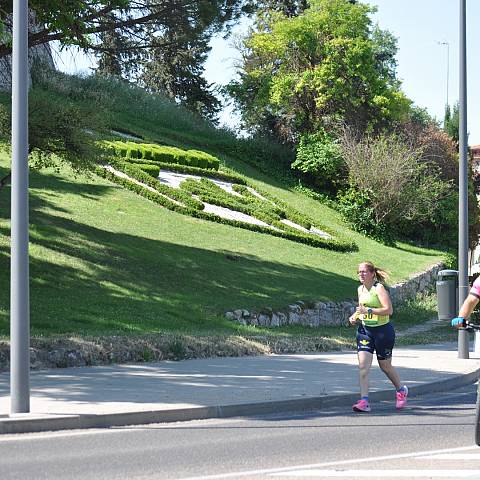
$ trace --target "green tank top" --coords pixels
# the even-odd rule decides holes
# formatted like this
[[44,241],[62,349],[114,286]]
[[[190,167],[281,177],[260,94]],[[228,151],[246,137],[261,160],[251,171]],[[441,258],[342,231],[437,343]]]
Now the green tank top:
[[[362,289],[362,293],[359,297],[359,303],[364,306],[368,308],[383,308],[379,298],[376,290],[376,286],[378,283],[377,281],[368,292],[365,288]],[[374,327],[384,325],[389,322],[389,315],[361,314],[360,318],[365,326]]]

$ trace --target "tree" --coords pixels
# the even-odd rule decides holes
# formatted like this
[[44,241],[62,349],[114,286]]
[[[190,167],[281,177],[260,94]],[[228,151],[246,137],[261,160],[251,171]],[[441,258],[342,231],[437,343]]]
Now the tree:
[[[31,0],[29,4],[36,27],[29,34],[29,45],[33,46],[57,40],[64,46],[76,45],[85,50],[96,53],[99,59],[97,73],[104,75],[112,75],[135,81],[139,80],[152,91],[160,91],[182,103],[188,108],[212,120],[221,106],[209,84],[201,76],[209,49],[208,44],[212,36],[223,29],[228,30],[230,25],[241,15],[252,10],[256,0]],[[0,8],[0,58],[11,52],[12,0],[7,0]]]
[[454,142],[458,145],[459,141],[459,103],[457,102],[453,107],[453,111],[452,113],[448,104],[445,109],[444,126],[444,131],[451,137]]
[[[257,10],[262,11],[267,11],[278,12],[288,17],[293,17],[297,16],[306,10],[310,5],[309,0],[259,0],[256,5]],[[357,0],[349,0],[349,3],[353,4],[357,3]]]
[[[100,52],[111,51],[115,48],[103,45],[101,36],[104,32],[121,31],[123,35],[129,36],[131,41],[123,47],[130,50],[149,48],[153,39],[147,35],[151,32],[148,27],[161,25],[164,20],[170,17],[171,12],[179,8],[196,8],[211,17],[211,24],[219,28],[232,22],[245,12],[251,11],[252,2],[247,0],[53,0],[30,0],[29,7],[42,27],[29,33],[29,46],[40,45],[57,39],[63,45],[76,45],[82,48]],[[4,0],[0,7],[0,57],[11,54],[12,9],[13,0]]]
[[244,42],[242,49],[242,59],[237,79],[228,85],[227,90],[240,110],[245,127],[252,132],[272,134],[289,143],[295,143],[302,133],[312,133],[321,128],[330,130],[332,123],[343,122],[361,131],[378,130],[394,121],[399,121],[407,115],[410,103],[401,91],[395,75],[395,62],[396,44],[393,35],[378,29],[372,29],[369,14],[375,11],[372,7],[343,0],[310,0],[310,7],[295,17],[290,18],[280,14],[273,15],[267,19],[269,24],[251,32]]
[[297,16],[305,10],[309,5],[308,0],[260,0],[257,4],[257,10],[266,12],[267,11],[278,12],[282,14],[287,17],[293,17]]
[[102,33],[100,37],[103,45],[109,49],[99,54],[98,65],[95,71],[100,75],[121,77],[123,73],[121,53],[122,49],[121,38],[115,30]]
[[203,76],[204,70],[204,65],[210,50],[209,42],[212,34],[211,23],[211,17],[203,15],[198,9],[180,9],[173,13],[169,19],[165,19],[161,35],[154,35],[153,46],[145,55],[141,62],[141,72],[139,76],[139,82],[151,92],[161,92],[165,95],[204,117],[214,121],[221,106],[210,85]]
[[[73,89],[68,83],[66,74],[46,69],[34,64],[32,79],[33,85],[29,92],[29,140],[28,145],[29,163],[31,167],[39,169],[46,166],[55,166],[60,162],[68,164],[76,171],[89,169],[102,157],[103,151],[96,145],[94,132],[101,135],[109,131],[105,116],[92,99],[98,98],[95,91],[90,98],[87,93],[77,88]],[[0,141],[9,142],[11,135],[11,98],[5,96],[0,104]],[[0,189],[10,181],[10,172],[0,180]],[[73,101],[82,96],[87,101]]]

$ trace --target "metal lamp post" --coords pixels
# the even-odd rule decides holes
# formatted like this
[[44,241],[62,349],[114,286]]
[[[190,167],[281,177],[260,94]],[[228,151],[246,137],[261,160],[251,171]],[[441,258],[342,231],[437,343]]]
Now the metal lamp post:
[[[459,206],[458,229],[458,264],[459,268],[458,281],[458,296],[460,306],[468,295],[469,288],[468,279],[468,173],[467,150],[467,103],[466,58],[466,0],[460,0],[459,51],[460,65],[459,80],[460,78],[459,89]],[[458,358],[469,358],[468,332],[464,329],[459,329],[458,338]]]
[[443,45],[447,47],[447,64],[446,83],[446,108],[449,104],[449,45],[450,45],[448,41],[445,41],[441,42],[436,42],[440,45]]
[[30,344],[29,333],[29,265],[28,250],[29,238],[28,227],[29,223],[28,214],[28,0],[13,0],[13,40],[12,63],[12,140],[11,193],[11,264],[10,329],[11,349],[10,358],[11,414],[30,412],[29,366],[30,368],[29,348]]

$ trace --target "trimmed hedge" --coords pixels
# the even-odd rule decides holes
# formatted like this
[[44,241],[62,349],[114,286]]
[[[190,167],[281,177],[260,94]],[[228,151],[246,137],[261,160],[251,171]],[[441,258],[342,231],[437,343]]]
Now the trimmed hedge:
[[[193,194],[197,195],[202,201],[235,210],[254,217],[279,229],[295,233],[300,232],[297,228],[285,224],[281,220],[286,219],[301,226],[309,230],[313,224],[310,219],[284,204],[283,208],[275,203],[282,203],[277,199],[271,199],[263,200],[250,191],[246,186],[233,184],[232,189],[243,196],[240,198],[229,193],[212,182],[206,179],[199,181],[189,179],[181,183],[181,187]],[[306,235],[316,235],[305,232]]]
[[133,165],[114,159],[109,159],[109,164],[114,168],[118,170],[132,178],[153,188],[159,193],[163,195],[179,202],[186,206],[196,210],[203,210],[204,206],[203,203],[195,199],[185,192],[180,189],[173,188],[165,185],[140,169],[137,165]]
[[137,164],[137,167],[154,178],[157,178],[159,175],[160,169],[161,168],[155,165],[149,164],[140,163],[142,164]]
[[[161,194],[153,192],[145,187],[125,178],[117,176],[111,171],[99,166],[94,169],[96,174],[132,191],[146,198],[171,210],[183,213],[186,208],[188,208],[173,202]],[[192,209],[190,210],[194,211],[196,210]]]
[[[280,209],[284,211],[284,216],[282,217],[305,228],[305,229],[310,230],[313,225],[311,220],[303,214],[297,211],[281,200],[266,192],[259,189],[259,188],[248,185],[263,197],[272,202]],[[246,197],[260,200],[245,187],[233,185],[234,190]],[[320,229],[334,236],[335,234],[328,231],[325,227],[321,226]],[[284,224],[285,227],[288,227]]]
[[149,164],[158,166],[162,170],[194,175],[201,177],[206,177],[243,185],[246,184],[246,179],[240,175],[226,172],[206,169],[202,169],[197,167],[191,167],[183,165],[159,162],[154,160],[140,159],[125,158],[124,161],[133,164]]
[[[227,192],[214,183],[206,179],[199,181],[188,179],[182,183],[186,189],[177,189],[166,186],[143,171],[138,164],[132,164],[112,158],[109,162],[111,166],[138,181],[155,189],[158,193],[154,192],[132,180],[120,177],[105,168],[97,167],[94,171],[99,175],[175,212],[201,219],[212,221],[279,237],[305,244],[318,248],[325,248],[341,252],[357,251],[358,247],[355,243],[333,233],[334,238],[326,239],[314,234],[300,231],[281,222],[282,213],[292,221],[295,214],[302,218],[307,218],[290,208],[284,208],[285,204],[277,200],[281,205],[268,204],[249,192],[240,185],[234,188],[248,192],[247,198],[240,199]],[[253,216],[278,229],[236,220],[226,219],[217,215],[203,211],[204,206],[202,202],[195,199],[185,190],[195,191],[205,202],[229,207]],[[273,196],[258,192],[263,196],[274,202]]]
[[264,208],[260,205],[256,205],[245,201],[227,192],[210,180],[204,179],[197,181],[193,179],[188,179],[181,183],[181,188],[197,196],[204,202],[233,210],[249,215],[267,223],[270,224],[278,219],[278,215],[272,209]]
[[95,171],[98,175],[122,186],[142,196],[175,212],[201,219],[215,222],[241,228],[260,233],[267,234],[279,237],[318,248],[324,248],[336,251],[343,252],[357,251],[359,249],[354,242],[344,240],[332,239],[325,239],[299,233],[291,233],[286,231],[276,230],[266,227],[245,222],[227,219],[218,216],[204,211],[178,205],[164,197],[153,192],[127,179],[116,176],[114,173],[101,167],[96,167]]
[[219,159],[205,152],[194,150],[183,150],[177,147],[163,146],[155,144],[142,143],[138,143],[131,141],[126,142],[117,140],[118,141],[104,141],[103,145],[109,149],[111,154],[131,159],[139,159],[154,160],[158,162],[176,164],[207,169],[218,170],[220,163]]

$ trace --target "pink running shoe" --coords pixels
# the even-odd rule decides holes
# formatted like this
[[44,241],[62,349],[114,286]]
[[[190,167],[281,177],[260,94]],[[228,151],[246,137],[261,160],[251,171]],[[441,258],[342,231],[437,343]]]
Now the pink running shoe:
[[403,385],[402,390],[396,392],[396,409],[401,409],[403,408],[407,405],[408,387]]
[[358,412],[370,412],[371,410],[370,406],[368,401],[364,399],[359,399],[353,406],[353,411]]

